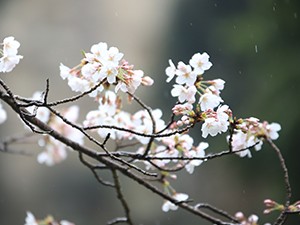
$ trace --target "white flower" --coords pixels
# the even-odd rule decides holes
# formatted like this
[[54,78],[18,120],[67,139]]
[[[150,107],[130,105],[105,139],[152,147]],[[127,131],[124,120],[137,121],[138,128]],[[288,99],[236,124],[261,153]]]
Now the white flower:
[[[192,158],[195,157],[205,157],[205,149],[208,148],[209,144],[205,142],[200,142],[196,149],[192,149],[192,150],[188,152],[188,157]],[[186,169],[188,173],[192,174],[195,166],[198,166],[202,164],[203,160],[199,160],[195,159],[196,160],[192,160],[187,164],[185,165],[185,169]]]
[[111,84],[115,83],[116,81],[116,77],[118,73],[118,70],[115,65],[111,64],[107,64],[107,65],[101,67],[100,74],[100,78],[101,80],[104,76],[105,77],[107,78],[107,82]]
[[184,86],[175,84],[174,86],[173,84],[173,89],[171,90],[171,94],[174,98],[175,97],[179,96],[178,97],[179,102],[182,103],[185,101],[187,101],[189,103],[194,103],[195,101],[195,95],[197,91],[196,87],[195,86],[185,87]]
[[90,80],[94,80],[96,83],[99,79],[102,80],[99,73],[100,64],[96,62],[91,62],[93,63],[86,63],[81,69],[81,73],[86,79]]
[[38,224],[34,216],[31,212],[27,212],[27,215],[25,219],[25,225],[38,225]]
[[197,53],[193,55],[189,62],[189,63],[194,69],[195,73],[199,74],[203,74],[205,70],[209,70],[212,65],[212,64],[209,60],[209,56],[205,51],[203,54]]
[[213,80],[207,82],[212,85],[212,87],[213,85],[215,89],[219,91],[224,89],[224,87],[225,81],[221,79],[217,79]]
[[59,66],[60,71],[60,75],[62,78],[64,80],[70,76],[70,73],[71,69],[63,64],[61,62],[60,64],[60,68]]
[[3,50],[0,50],[0,54],[3,56],[0,59],[0,72],[11,72],[13,69],[19,62],[23,57],[24,56],[18,55],[17,55],[20,44],[18,41],[14,40],[14,37],[8,37],[6,38],[5,38],[2,44],[3,44]]
[[93,45],[90,50],[97,59],[101,61],[101,60],[105,59],[104,58],[107,54],[108,48],[107,43],[101,42],[97,44],[95,44]]
[[0,124],[1,124],[5,122],[7,118],[7,114],[5,110],[4,110],[2,105],[0,102]]
[[[255,137],[253,134],[249,133],[245,133],[239,130],[236,130],[232,137],[232,149],[234,152],[237,151],[236,154],[240,156],[240,157],[244,157],[246,156],[250,158],[252,157],[250,150],[248,148],[252,146],[255,145],[255,148],[256,151],[260,150],[262,146],[263,142]],[[258,142],[259,142],[256,146],[255,144]],[[239,151],[243,149],[245,150],[241,151]]]
[[168,77],[166,81],[169,82],[172,80],[176,73],[176,68],[174,64],[170,58],[169,60],[169,64],[170,66],[165,69],[165,72]]
[[207,93],[202,94],[199,100],[200,107],[202,111],[205,111],[209,109],[212,109],[218,106],[223,100],[217,95],[216,95],[209,91],[205,92]]
[[19,46],[20,48],[20,43],[18,41],[14,40],[14,37],[10,36],[11,37],[6,37],[3,41],[3,54],[6,55],[17,55],[18,51]]
[[228,119],[229,117],[226,111],[230,109],[228,107],[227,105],[223,105],[223,106],[218,108],[216,112],[212,115],[208,115],[208,116],[205,120],[203,125],[202,126],[201,131],[202,129],[202,137],[206,138],[208,135],[209,133],[211,136],[215,136],[219,133],[226,132],[228,128],[229,124]]
[[272,124],[268,124],[266,127],[267,131],[267,136],[271,138],[272,140],[276,140],[279,136],[278,132],[279,130],[280,132],[281,128],[280,124],[276,123],[271,123]]
[[152,86],[154,82],[154,81],[151,77],[147,76],[143,76],[145,77],[142,77],[142,82],[141,80],[142,85],[147,86]]
[[[128,73],[124,73],[123,76],[124,81],[119,81],[115,89],[115,93],[116,92],[120,89],[124,92],[126,93],[127,91],[131,93],[134,93],[137,88],[139,87],[143,80],[144,72],[141,70],[134,70],[130,72],[132,73],[126,74]],[[152,82],[147,78],[150,83],[149,84]]]
[[182,62],[179,62],[177,67],[176,74],[178,75],[176,79],[176,83],[181,84],[186,84],[189,86],[195,85],[194,84],[197,78],[197,74],[193,71],[192,70],[190,65],[187,65]]
[[68,84],[71,88],[73,91],[78,92],[84,92],[90,89],[90,84],[87,80],[83,79],[73,76],[69,76],[68,79]]
[[[178,206],[173,203],[169,201],[165,201],[163,205],[162,204],[162,209],[164,212],[168,212],[170,210],[177,210],[178,208]],[[175,193],[172,197],[179,202],[186,201],[188,199],[188,195],[183,193]]]
[[104,61],[101,62],[104,64],[105,67],[107,64],[111,64],[116,67],[117,65],[118,67],[119,62],[122,58],[124,54],[119,52],[118,48],[114,47],[110,47],[109,49],[104,56]]
[[16,55],[5,55],[1,58],[0,59],[0,72],[11,72],[14,68],[19,62],[23,57],[24,56]]
[[248,221],[253,224],[256,224],[258,222],[259,218],[257,215],[253,214],[252,215],[248,217]]
[[53,139],[51,139],[51,142],[47,143],[46,148],[46,150],[40,153],[37,158],[38,163],[47,165],[48,166],[52,166],[66,159],[67,155],[66,148],[65,150],[65,145],[60,142]]

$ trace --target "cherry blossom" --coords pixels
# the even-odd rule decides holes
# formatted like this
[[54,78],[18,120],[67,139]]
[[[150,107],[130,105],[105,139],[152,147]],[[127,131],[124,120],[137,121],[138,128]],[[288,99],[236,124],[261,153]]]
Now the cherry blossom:
[[17,41],[16,41],[14,37],[10,36],[11,37],[6,37],[3,41],[3,51],[4,55],[16,55],[18,52],[18,48],[20,47],[20,43]]
[[0,59],[0,72],[11,72],[14,68],[19,62],[23,57],[18,55],[5,55],[1,58]]
[[[107,43],[101,42],[91,47],[91,53],[84,53],[84,58],[82,59],[80,64],[70,69],[70,68],[60,63],[60,74],[62,78],[68,80],[68,84],[74,92],[85,92],[97,85],[99,86],[96,90],[89,94],[90,97],[97,98],[104,89],[104,85],[107,89],[111,86],[115,86],[115,92],[121,91],[126,93],[129,92],[133,94],[140,85],[150,86],[153,84],[153,80],[148,76],[144,76],[144,72],[140,70],[134,70],[133,65],[129,65],[127,61],[123,59],[124,54],[119,52],[118,48],[114,47],[108,48]],[[103,84],[99,85],[101,81]]]
[[[162,204],[162,209],[164,212],[168,212],[170,210],[177,210],[178,208],[178,206],[173,203],[169,201],[165,201],[163,205]],[[183,193],[176,193],[172,196],[176,201],[180,202],[185,201],[187,200],[189,196],[187,194]]]
[[170,66],[166,68],[165,72],[168,77],[169,78],[165,81],[170,82],[172,80],[176,73],[176,68],[174,64],[170,58],[169,60],[169,64]]
[[223,101],[219,96],[214,94],[208,90],[207,91],[207,92],[201,95],[200,99],[199,100],[200,107],[202,111],[205,111],[209,109],[212,109],[218,106]]
[[[279,136],[278,131],[281,131],[281,126],[277,123],[273,123],[269,124],[267,121],[259,122],[259,119],[252,117],[243,120],[236,128],[232,137],[232,143],[231,143],[233,151],[237,151],[239,152],[235,152],[241,157],[247,156],[251,158],[251,153],[248,147],[254,146],[256,151],[261,150],[263,142],[262,143],[263,138],[269,138],[275,141]],[[239,150],[245,149],[245,151],[239,151]]]
[[227,111],[228,113],[229,107],[226,105],[222,105],[224,106],[219,107],[216,112],[215,112],[211,110],[210,109],[205,112],[207,114],[207,118],[205,118],[204,123],[202,126],[201,131],[202,129],[202,137],[206,138],[208,135],[209,133],[211,136],[215,136],[219,133],[226,132],[228,128],[229,124],[228,120],[229,118]]
[[31,212],[27,212],[27,215],[25,219],[25,225],[39,225],[36,220],[34,216]]
[[18,41],[14,40],[14,37],[6,37],[1,45],[3,45],[3,50],[0,50],[0,55],[2,55],[2,57],[0,59],[0,72],[11,72],[14,68],[20,61],[23,57],[24,56],[18,55],[18,49],[20,45],[20,44]]
[[179,84],[187,84],[188,86],[192,86],[195,82],[197,78],[197,74],[194,72],[192,70],[190,65],[187,65],[180,61],[178,64],[176,72],[177,78],[176,77],[176,82]]
[[281,129],[281,128],[280,124],[276,123],[270,123],[272,124],[268,124],[265,126],[266,130],[266,134],[270,139],[275,140],[279,137],[278,131],[282,130]]
[[108,48],[108,47],[107,43],[103,42],[100,42],[97,44],[92,45],[91,49],[90,50],[93,54],[97,60],[102,61],[104,60],[107,54]]
[[225,81],[221,79],[213,79],[215,80],[211,80],[207,81],[207,83],[213,86],[218,92],[219,95],[219,91],[224,89],[224,87]]
[[195,101],[195,97],[196,91],[197,91],[195,86],[185,87],[181,85],[173,85],[173,89],[171,91],[171,95],[174,97],[178,97],[179,102],[184,103],[182,102],[187,101],[189,103],[194,103]]
[[[200,142],[198,146],[197,147],[190,150],[187,154],[187,156],[191,158],[196,157],[200,157],[198,158],[205,157],[205,152],[204,150],[209,147],[209,144],[205,142]],[[202,164],[203,160],[195,159],[190,161],[185,165],[185,169],[186,169],[188,173],[192,174],[194,170],[194,167],[198,166]]]
[[[241,157],[249,156],[247,157],[251,158],[252,156],[250,151],[248,148],[250,147],[255,145],[255,147],[256,150],[260,150],[261,149],[262,141],[257,139],[255,136],[251,135],[248,134],[241,131],[238,131],[234,133],[232,137],[232,149],[233,151],[237,151],[236,154],[237,154]],[[256,145],[255,144],[258,142],[260,143]],[[239,151],[243,149],[245,150],[241,151]]]
[[189,62],[190,65],[194,68],[195,72],[195,73],[199,74],[203,74],[205,70],[209,70],[212,65],[212,64],[209,60],[209,56],[205,51],[203,54],[197,53],[193,55]]

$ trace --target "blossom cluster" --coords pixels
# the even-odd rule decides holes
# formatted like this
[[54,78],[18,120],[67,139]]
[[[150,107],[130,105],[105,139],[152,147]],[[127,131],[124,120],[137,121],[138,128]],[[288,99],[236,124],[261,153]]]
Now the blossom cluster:
[[181,120],[176,123],[180,126],[191,124],[200,121],[204,121],[202,128],[202,135],[205,139],[208,135],[215,136],[219,133],[226,132],[229,125],[228,119],[231,114],[231,111],[227,105],[219,106],[224,100],[220,97],[220,93],[224,88],[225,81],[221,79],[208,80],[204,80],[203,75],[205,71],[211,68],[212,64],[209,60],[209,55],[205,52],[201,54],[199,53],[194,54],[190,60],[188,65],[181,61],[175,66],[171,59],[169,62],[169,67],[166,68],[167,82],[169,82],[176,76],[175,83],[171,91],[171,95],[178,98],[178,103],[173,108],[173,113],[176,115],[182,115]]
[[13,38],[15,37],[9,36],[11,37],[6,37],[1,44],[2,46],[3,44],[3,48],[4,49],[0,50],[0,57],[1,55],[0,62],[0,72],[11,72],[14,68],[19,62],[23,57],[24,56],[18,55],[18,48],[20,47],[20,43]]
[[[31,114],[65,137],[80,144],[84,144],[84,134],[79,130],[89,130],[98,134],[100,138],[104,139],[108,136],[117,142],[128,141],[138,146],[134,150],[137,156],[144,156],[132,163],[142,162],[147,170],[158,170],[162,172],[162,181],[165,193],[169,195],[178,202],[187,201],[188,194],[176,192],[167,180],[167,177],[176,178],[176,176],[169,173],[183,168],[191,175],[194,171],[195,167],[200,166],[206,159],[206,150],[210,144],[205,142],[195,143],[193,138],[186,132],[179,132],[183,126],[192,127],[197,123],[202,123],[201,129],[203,138],[227,132],[231,125],[231,132],[227,139],[230,149],[241,157],[251,157],[250,148],[261,149],[263,139],[275,140],[279,137],[278,133],[282,127],[277,123],[261,122],[254,117],[236,120],[229,106],[225,104],[220,94],[224,87],[225,81],[221,79],[205,80],[204,73],[211,68],[212,64],[209,60],[210,56],[206,53],[197,53],[193,55],[187,64],[181,61],[175,66],[171,59],[165,71],[169,82],[174,79],[175,83],[170,94],[178,100],[172,109],[174,116],[181,116],[176,122],[168,124],[163,120],[163,113],[161,109],[152,109],[145,107],[135,112],[130,112],[123,110],[122,98],[121,94],[127,93],[131,101],[134,97],[134,93],[141,85],[151,86],[154,81],[141,70],[137,70],[123,58],[124,54],[115,47],[109,47],[104,41],[92,46],[89,53],[83,52],[84,56],[79,65],[70,68],[60,63],[60,75],[62,79],[67,80],[70,87],[73,91],[87,94],[95,100],[98,105],[97,109],[92,110],[87,113],[80,129],[76,129],[79,112],[79,107],[74,105],[60,112],[50,111],[47,105],[43,106],[31,106],[26,108]],[[39,154],[37,159],[39,163],[51,166],[64,160],[67,156],[66,146],[49,135],[43,135],[38,142],[45,150]],[[0,50],[0,72],[11,72],[23,56],[17,55],[20,43],[12,37],[6,37],[3,42],[3,50]],[[38,221],[31,213],[27,213],[26,225],[52,224],[63,225],[73,225],[67,221],[55,222],[51,216],[42,221]],[[235,217],[244,225],[257,225],[258,217],[254,215],[247,218],[239,212]],[[176,210],[179,206],[169,201],[165,201],[162,206],[162,211]],[[6,120],[7,115],[0,102],[0,124]],[[43,93],[35,92],[31,100],[43,102]]]
[[98,87],[89,95],[92,97],[96,97],[106,88],[112,85],[115,85],[115,92],[120,91],[134,93],[137,88],[142,84],[148,86],[152,85],[153,81],[150,77],[144,75],[143,70],[133,70],[134,66],[129,64],[125,59],[122,59],[124,54],[119,52],[118,48],[114,47],[108,48],[107,43],[101,42],[92,46],[89,53],[84,53],[84,57],[79,65],[76,66],[71,69],[61,63],[60,68],[60,74],[62,78],[68,80],[68,84],[73,91],[82,93],[88,91],[94,87]]
[[[97,110],[93,110],[88,113],[83,123],[86,129],[90,127],[98,127],[95,129],[101,138],[105,138],[110,132],[110,138],[116,140],[129,140],[136,139],[142,146],[138,149],[137,153],[142,154],[146,151],[147,145],[150,139],[149,135],[154,134],[162,130],[166,127],[166,123],[162,118],[162,111],[159,109],[155,109],[151,111],[152,119],[148,112],[144,109],[136,112],[132,114],[121,109],[121,99],[112,91],[106,91],[104,95],[99,98],[99,106]],[[155,168],[166,169],[169,164],[175,163],[177,168],[184,166],[189,173],[193,173],[195,166],[199,166],[203,160],[199,159],[191,160],[196,157],[200,158],[205,156],[204,150],[208,147],[208,143],[201,142],[197,147],[193,146],[194,139],[187,134],[176,134],[169,137],[157,138],[154,145],[153,145],[148,154],[149,158],[153,157],[153,160],[145,161],[146,169],[153,169]],[[183,162],[183,161],[177,159],[180,157],[191,158],[190,161]],[[172,132],[174,129],[166,129],[164,133]],[[139,134],[135,134],[129,131],[134,131]],[[121,129],[110,129],[115,128],[123,128]]]
[[[58,132],[62,135],[80,144],[84,144],[84,137],[82,133],[76,129],[71,126],[67,124],[60,118],[50,113],[49,109],[45,107],[40,107],[36,108],[35,106],[27,107],[27,109],[30,113],[34,115],[43,122],[49,125],[54,130]],[[45,165],[50,166],[54,165],[66,159],[67,155],[66,145],[65,145],[52,137],[45,134],[38,142],[40,146],[44,148],[45,150],[39,154],[37,158],[38,162]],[[79,114],[79,107],[75,105],[63,110],[61,114],[65,119],[74,124],[75,124],[78,118]],[[42,96],[42,92],[37,91],[33,95],[32,100],[41,100]]]
[[[268,138],[272,140],[276,140],[279,136],[278,131],[282,130],[280,124],[274,123],[269,124],[267,121],[261,122],[257,118],[252,117],[242,120],[238,121],[239,123],[236,127],[232,136],[232,140],[231,144],[232,146],[232,150],[236,152],[241,158],[246,156],[251,157],[251,153],[248,147],[254,147],[256,151],[260,150],[262,148],[263,140],[264,138]],[[242,150],[244,151],[239,151]]]
[[[241,225],[258,225],[258,223],[259,217],[257,215],[253,214],[248,217],[247,217],[241,212],[237,212],[235,215],[235,217],[238,221],[240,224]],[[266,223],[263,225],[271,225],[270,223]]]
[[66,220],[62,220],[59,222],[55,221],[53,217],[51,216],[47,216],[45,219],[41,220],[37,220],[34,215],[30,212],[27,212],[27,214],[25,220],[25,225],[75,225],[75,224],[70,222]]

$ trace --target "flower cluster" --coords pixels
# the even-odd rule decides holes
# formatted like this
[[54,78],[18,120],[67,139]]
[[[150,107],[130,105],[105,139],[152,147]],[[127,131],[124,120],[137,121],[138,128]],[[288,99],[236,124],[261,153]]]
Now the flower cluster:
[[[277,123],[273,123],[269,124],[267,121],[259,122],[259,119],[252,117],[243,120],[239,120],[239,124],[236,127],[233,134],[231,143],[233,151],[237,151],[237,153],[241,158],[246,156],[251,157],[251,153],[248,147],[254,147],[256,151],[260,150],[262,146],[264,138],[268,138],[272,140],[276,140],[279,136],[278,131],[281,131],[281,126]],[[238,151],[243,149],[243,151]]]
[[[101,138],[105,138],[109,132],[110,134],[110,138],[117,140],[130,140],[136,138],[140,143],[145,144],[148,142],[149,138],[141,135],[134,135],[133,133],[125,131],[126,130],[130,131],[133,130],[141,134],[151,134],[160,130],[165,127],[165,122],[161,119],[162,113],[161,109],[156,109],[152,111],[152,115],[154,121],[152,122],[151,118],[149,114],[146,110],[140,110],[133,114],[122,110],[121,107],[121,99],[112,91],[107,90],[103,96],[99,97],[99,106],[97,110],[93,110],[88,113],[84,122],[83,123],[86,128],[88,127],[99,126],[97,131]],[[111,130],[111,127],[118,127],[124,129],[119,129]],[[153,122],[154,122],[156,126],[156,130],[153,130]]]
[[209,135],[214,136],[219,133],[226,132],[229,124],[228,120],[231,113],[229,107],[225,105],[215,110],[223,101],[220,95],[220,91],[224,89],[224,83],[226,82],[221,79],[210,80],[206,81],[202,78],[205,71],[211,68],[212,64],[209,60],[209,55],[206,53],[201,54],[196,52],[189,61],[189,65],[187,65],[180,60],[176,68],[172,60],[169,60],[169,67],[166,68],[167,82],[169,82],[176,76],[175,83],[171,91],[171,95],[178,98],[178,103],[173,108],[173,113],[176,115],[182,115],[181,120],[176,123],[180,126],[189,124],[204,120],[202,127],[202,135],[205,139]]
[[[67,138],[76,142],[83,145],[83,135],[81,132],[67,124],[60,118],[50,113],[49,109],[44,107],[40,107],[36,108],[35,105],[27,108],[29,112],[36,115],[36,118],[40,119],[43,122],[51,126],[51,128],[60,133]],[[39,154],[37,159],[39,163],[44,164],[51,166],[56,164],[64,160],[67,156],[66,146],[62,143],[52,137],[47,135],[48,136],[43,136],[43,138],[39,140],[38,144],[46,149]],[[79,107],[75,105],[64,110],[61,114],[65,119],[74,124],[78,118],[79,112]],[[41,100],[42,94],[41,92],[35,92],[32,98],[34,100]]]
[[[205,152],[209,145],[206,141],[195,145],[194,140],[188,133],[187,128],[193,127],[196,123],[201,122],[202,137],[205,138],[227,132],[230,125],[231,131],[227,139],[232,151],[242,157],[251,157],[250,147],[260,151],[264,139],[276,140],[281,127],[276,123],[260,122],[257,118],[235,119],[228,105],[224,104],[220,94],[224,87],[225,82],[221,79],[205,80],[203,74],[213,66],[207,53],[197,53],[193,55],[187,64],[181,61],[176,65],[169,59],[169,65],[165,70],[168,82],[175,78],[175,82],[170,94],[178,100],[172,110],[175,116],[181,116],[178,121],[167,124],[162,118],[163,114],[159,108],[153,110],[146,106],[133,95],[140,85],[151,86],[154,81],[141,70],[137,70],[124,59],[123,54],[115,47],[108,47],[106,43],[101,42],[92,46],[89,53],[83,53],[84,56],[79,65],[70,68],[60,63],[60,75],[68,84],[73,91],[87,94],[97,102],[98,108],[87,113],[80,130],[89,130],[97,132],[100,137],[104,139],[109,135],[110,139],[118,141],[130,141],[130,146],[138,145],[136,152],[137,160],[132,159],[132,163],[143,162],[147,171],[158,169],[161,173],[161,182],[164,187],[164,192],[179,203],[188,200],[188,194],[176,192],[167,180],[168,177],[176,179],[176,175],[170,173],[184,168],[190,174],[207,159]],[[47,104],[39,107],[34,105],[26,108],[28,112],[45,123],[65,137],[80,144],[84,143],[84,133],[80,132],[76,124],[79,114],[79,107],[74,105],[58,113],[52,110],[52,114]],[[67,157],[66,146],[49,135],[45,135],[37,142],[46,150],[38,155],[38,162],[50,166],[60,162]],[[12,37],[6,37],[3,42],[3,50],[0,50],[0,72],[11,72],[23,57],[18,54],[19,42]],[[42,224],[61,225],[75,225],[67,221],[56,222],[50,215],[43,220],[36,220],[32,213],[28,212],[25,225],[38,225]],[[131,113],[122,109],[122,97],[119,92],[127,93],[130,100],[135,99],[144,109]],[[255,214],[247,218],[240,212],[234,216],[243,225],[257,225],[258,218]],[[284,207],[271,200],[265,200],[266,208],[265,213]],[[162,211],[176,210],[179,206],[170,201],[165,201],[162,206]],[[6,120],[7,115],[0,102],[0,124]],[[31,100],[42,102],[43,94],[36,91]],[[289,210],[294,211],[299,209],[300,202],[296,202]],[[187,125],[183,130],[178,128]]]
[[60,74],[62,78],[68,80],[68,84],[74,92],[87,92],[94,87],[98,88],[89,94],[92,97],[97,97],[103,90],[111,85],[115,85],[115,92],[120,91],[134,93],[137,88],[142,84],[148,86],[153,84],[153,80],[149,76],[144,76],[144,72],[141,70],[134,70],[132,65],[129,64],[123,57],[123,53],[119,52],[118,48],[114,47],[108,48],[107,43],[101,42],[92,46],[89,53],[84,53],[84,57],[79,65],[71,69],[63,64],[60,65]]
[[19,62],[23,57],[24,56],[18,55],[18,48],[20,47],[20,43],[13,38],[15,37],[9,36],[11,37],[6,37],[1,44],[2,46],[3,44],[3,48],[4,49],[0,50],[0,57],[1,55],[0,62],[0,72],[11,72],[14,68]]
[[[145,165],[146,165],[146,169],[152,169],[159,168],[163,170],[169,168],[173,165],[173,168],[185,168],[188,173],[192,174],[194,170],[194,167],[201,165],[205,156],[205,150],[209,145],[205,142],[200,142],[197,147],[192,145],[194,141],[192,137],[187,134],[179,135],[181,134],[177,134],[172,136],[163,138],[160,143],[159,143],[154,147],[151,150],[148,154],[149,159],[154,158],[150,161],[144,161]],[[144,146],[139,148],[138,153],[143,154],[146,150]],[[179,159],[181,158],[187,159],[184,161]]]
[[[248,217],[248,218],[241,212],[237,212],[235,215],[235,217],[238,221],[240,224],[241,225],[258,225],[258,223],[257,223],[259,219],[259,217],[258,216],[253,214]],[[270,223],[266,223],[263,225],[271,225]]]
[[41,220],[37,220],[34,215],[30,212],[27,212],[27,215],[25,219],[25,225],[75,225],[75,224],[65,220],[61,220],[60,222],[55,221],[53,217],[51,216],[47,216],[45,219]]

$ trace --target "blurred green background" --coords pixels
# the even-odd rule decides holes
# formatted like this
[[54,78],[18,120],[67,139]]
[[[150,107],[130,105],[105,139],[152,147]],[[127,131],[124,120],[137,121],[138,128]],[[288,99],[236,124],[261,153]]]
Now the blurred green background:
[[[76,65],[81,58],[81,50],[88,51],[92,44],[104,41],[111,46],[116,46],[136,68],[143,69],[145,73],[155,79],[155,85],[138,92],[142,99],[153,108],[163,108],[167,120],[175,100],[170,95],[171,87],[166,84],[164,72],[170,58],[176,63],[181,60],[187,63],[190,57],[197,52],[206,52],[210,55],[213,66],[206,74],[207,78],[222,78],[227,82],[221,95],[237,117],[247,117],[251,116],[281,124],[282,130],[276,144],[280,147],[288,165],[293,193],[292,201],[300,200],[299,161],[299,133],[298,128],[300,124],[299,101],[300,79],[300,33],[299,18],[300,2],[296,0],[250,0],[229,1],[215,0],[155,0],[149,1],[127,0],[52,1],[29,0],[25,1],[12,0],[7,1],[1,0],[0,5],[0,39],[13,34],[21,43],[20,52],[25,57],[11,74],[2,74],[1,78],[6,81],[14,93],[29,97],[36,90],[42,90],[45,86],[45,79],[50,78],[50,99],[60,99],[73,94],[59,76],[59,62],[71,66]],[[89,170],[79,163],[76,154],[70,153],[68,159],[63,163],[51,168],[37,164],[36,158],[0,153],[0,224],[7,225],[24,224],[26,211],[32,211],[37,218],[43,218],[49,213],[58,219],[67,219],[79,225],[88,224],[103,224],[114,217],[124,215],[113,191],[98,184]],[[241,210],[247,215],[254,213],[261,217],[260,222],[272,221],[277,214],[263,215],[263,200],[268,197],[280,202],[285,198],[282,172],[275,153],[265,144],[261,151],[253,154],[253,159],[241,159],[235,155],[210,161],[197,168],[192,177],[183,171],[173,185],[178,191],[188,193],[197,202],[208,202],[233,214]],[[122,178],[126,195],[136,224],[190,224],[209,224],[204,221],[181,210],[164,214],[161,210],[162,200],[126,178]],[[23,125],[18,123],[15,115],[8,108],[9,120],[0,126],[1,138],[23,131]],[[211,146],[207,152],[214,152],[225,149],[224,135],[216,139],[208,139]],[[83,115],[89,110],[96,108],[91,102],[86,100],[79,102],[83,107]],[[292,216],[286,224],[300,224],[300,216]],[[200,129],[192,131],[196,142],[202,141]],[[36,155],[38,150],[27,146],[18,146],[18,149],[28,149]]]

